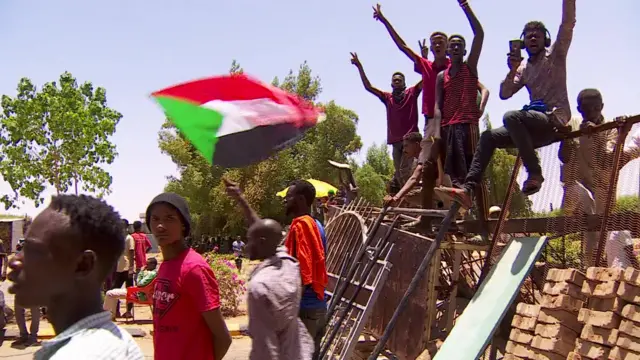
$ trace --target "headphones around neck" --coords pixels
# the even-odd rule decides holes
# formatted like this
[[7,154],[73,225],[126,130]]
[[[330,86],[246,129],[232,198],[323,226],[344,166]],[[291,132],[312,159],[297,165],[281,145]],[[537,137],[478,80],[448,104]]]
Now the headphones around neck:
[[[545,37],[544,42],[545,48],[547,48],[551,46],[551,35],[548,29],[545,28],[544,31]],[[524,49],[526,48],[524,44],[524,40],[525,32],[523,31],[520,38],[522,47]]]

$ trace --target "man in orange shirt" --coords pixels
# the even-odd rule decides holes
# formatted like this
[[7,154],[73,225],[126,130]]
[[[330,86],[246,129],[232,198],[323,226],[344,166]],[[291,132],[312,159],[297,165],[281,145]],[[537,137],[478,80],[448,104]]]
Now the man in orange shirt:
[[[286,215],[293,217],[285,243],[289,253],[298,260],[300,269],[303,288],[299,317],[305,325],[315,343],[315,352],[318,353],[321,340],[323,336],[324,319],[326,315],[327,307],[325,295],[325,289],[328,282],[328,277],[326,269],[326,239],[322,225],[311,216],[311,208],[316,196],[316,191],[312,184],[304,180],[297,180],[291,183],[284,200]],[[250,226],[260,219],[242,195],[241,191],[237,185],[225,179],[228,195],[236,200],[242,209]]]

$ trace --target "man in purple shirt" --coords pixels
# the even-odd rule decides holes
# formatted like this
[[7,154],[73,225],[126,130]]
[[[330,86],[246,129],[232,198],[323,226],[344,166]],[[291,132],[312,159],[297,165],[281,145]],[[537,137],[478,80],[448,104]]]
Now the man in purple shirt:
[[412,160],[404,156],[403,145],[403,137],[409,133],[418,132],[418,99],[422,90],[422,80],[418,82],[415,86],[407,88],[404,75],[399,72],[393,74],[391,82],[392,92],[386,92],[378,89],[372,86],[365,73],[362,65],[356,53],[351,53],[352,57],[351,61],[357,68],[364,86],[366,90],[377,97],[386,106],[387,122],[387,143],[392,146],[393,150],[392,154],[395,169],[393,182],[398,191],[411,175]]
[[550,34],[542,22],[533,21],[526,24],[522,33],[523,44],[529,58],[523,63],[519,53],[508,53],[509,72],[500,87],[500,99],[507,100],[525,86],[530,94],[530,103],[519,110],[507,112],[503,118],[503,127],[483,132],[464,184],[462,188],[437,188],[437,192],[461,204],[464,209],[472,206],[471,193],[482,180],[482,176],[496,148],[517,148],[528,173],[528,179],[524,182],[522,190],[525,195],[531,195],[539,191],[544,180],[535,149],[556,142],[559,133],[567,130],[566,124],[572,118],[567,93],[566,76],[567,54],[572,38],[576,20],[576,0],[563,0],[562,18],[555,44],[551,44]]

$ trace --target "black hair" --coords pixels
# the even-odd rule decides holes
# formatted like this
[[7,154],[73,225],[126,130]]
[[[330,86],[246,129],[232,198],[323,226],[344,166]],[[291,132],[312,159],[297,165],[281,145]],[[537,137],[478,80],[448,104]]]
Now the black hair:
[[435,37],[441,36],[447,39],[447,35],[443,32],[437,31],[431,34],[429,38],[430,40]]
[[536,31],[540,31],[544,34],[545,38],[547,35],[547,31],[548,31],[546,27],[543,22],[537,21],[531,21],[524,25],[524,27],[522,33],[523,37],[527,32]]
[[151,257],[147,258],[147,261],[149,261],[156,264],[157,266],[157,262],[158,263],[156,258],[154,257]]
[[581,106],[580,105],[584,99],[590,98],[594,98],[600,100],[601,102],[603,101],[602,96],[599,90],[593,88],[589,88],[581,91],[578,95],[577,100],[578,106]]
[[396,73],[393,73],[392,77],[396,76],[397,75],[402,77],[404,81],[405,77],[405,75],[403,73],[399,72],[394,72]]
[[295,191],[295,195],[302,195],[305,199],[308,206],[312,205],[316,196],[316,190],[314,186],[309,182],[305,180],[295,180],[289,185],[293,187],[293,191]]
[[128,220],[126,219],[122,219],[123,224],[126,226],[130,225],[129,224]]
[[412,142],[417,143],[421,142],[423,138],[421,134],[418,132],[412,132],[403,136],[403,140],[409,141]]
[[457,34],[454,34],[449,37],[448,42],[450,42],[454,39],[461,39],[464,44],[466,47],[466,42],[465,38],[461,35]]
[[141,221],[134,221],[133,226],[134,231],[140,231],[142,229],[142,225]]
[[85,249],[93,250],[97,257],[101,272],[101,275],[104,279],[115,266],[125,247],[125,239],[122,229],[122,220],[117,212],[103,200],[85,195],[58,195],[52,197],[49,208],[64,214],[69,217],[69,229]]

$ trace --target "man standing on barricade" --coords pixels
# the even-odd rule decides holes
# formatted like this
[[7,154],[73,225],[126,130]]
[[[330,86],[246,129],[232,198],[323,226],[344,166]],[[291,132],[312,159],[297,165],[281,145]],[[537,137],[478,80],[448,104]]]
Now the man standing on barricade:
[[399,72],[393,73],[391,81],[392,92],[385,92],[372,86],[365,73],[362,65],[356,53],[351,53],[351,63],[356,66],[359,72],[361,79],[366,90],[377,97],[386,106],[387,122],[387,144],[393,147],[392,155],[394,164],[394,173],[393,182],[397,188],[401,187],[411,174],[411,161],[403,155],[403,137],[410,133],[418,131],[418,98],[422,90],[422,79],[414,86],[406,88],[405,75]]

